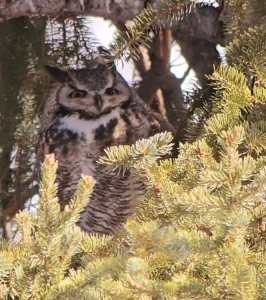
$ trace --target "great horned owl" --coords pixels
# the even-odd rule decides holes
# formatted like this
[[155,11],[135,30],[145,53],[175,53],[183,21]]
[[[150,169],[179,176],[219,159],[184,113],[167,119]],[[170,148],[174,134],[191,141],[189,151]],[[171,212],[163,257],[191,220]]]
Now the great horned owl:
[[117,174],[109,167],[98,164],[97,161],[107,146],[122,144],[132,144],[138,139],[147,137],[157,131],[159,125],[152,117],[142,101],[129,86],[120,74],[116,70],[114,64],[107,63],[104,57],[100,55],[90,61],[85,68],[65,71],[55,67],[47,66],[47,70],[57,82],[47,101],[43,120],[40,146],[43,159],[44,154],[54,153],[59,164],[58,173],[59,200],[62,207],[67,204],[73,195],[82,174],[91,175],[96,181],[93,193],[87,206],[81,215],[79,223],[80,227],[87,232],[111,234],[121,226],[132,212],[138,197],[144,194],[144,185],[141,179],[129,172],[125,174]]

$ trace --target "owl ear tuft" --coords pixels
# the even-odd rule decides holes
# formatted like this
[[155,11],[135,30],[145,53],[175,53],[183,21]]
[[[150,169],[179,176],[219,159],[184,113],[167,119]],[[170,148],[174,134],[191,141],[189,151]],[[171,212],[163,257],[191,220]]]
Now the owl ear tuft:
[[48,65],[45,65],[45,68],[49,75],[50,75],[56,80],[63,83],[64,82],[70,81],[71,79],[68,73],[69,72],[64,71],[57,67]]

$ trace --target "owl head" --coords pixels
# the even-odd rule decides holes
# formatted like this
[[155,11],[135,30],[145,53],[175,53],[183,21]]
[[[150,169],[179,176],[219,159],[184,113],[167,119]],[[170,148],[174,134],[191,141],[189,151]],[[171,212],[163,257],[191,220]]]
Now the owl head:
[[70,112],[82,112],[92,117],[96,117],[109,111],[116,107],[125,105],[129,101],[131,93],[130,88],[124,79],[116,70],[114,64],[107,63],[101,56],[88,62],[85,68],[79,69],[70,69],[66,71],[54,66],[46,66],[47,71],[60,85],[58,92],[57,99],[58,105]]

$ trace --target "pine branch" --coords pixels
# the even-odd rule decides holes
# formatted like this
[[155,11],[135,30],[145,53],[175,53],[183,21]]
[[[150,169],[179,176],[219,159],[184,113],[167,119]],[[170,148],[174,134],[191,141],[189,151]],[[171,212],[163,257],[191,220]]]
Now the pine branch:
[[243,33],[237,38],[232,41],[228,47],[228,58],[229,62],[235,66],[245,74],[249,78],[253,77],[253,76],[257,77],[256,80],[266,82],[265,67],[266,69],[266,29],[264,25],[249,28],[245,33]]
[[128,59],[131,57],[135,60],[139,59],[140,54],[138,49],[140,45],[148,47],[152,39],[152,32],[157,31],[161,28],[171,27],[177,24],[183,20],[183,18],[190,14],[195,5],[193,2],[185,0],[179,1],[175,0],[173,1],[165,1],[155,8],[151,7],[151,6],[142,10],[141,13],[132,20],[129,25],[126,25],[125,31],[119,31],[116,37],[115,41],[111,46],[111,51],[116,59],[124,58]]
[[152,164],[158,159],[170,153],[172,149],[173,144],[171,143],[173,139],[171,133],[165,132],[153,136],[148,139],[142,139],[137,141],[134,145],[130,146],[127,145],[115,146],[105,149],[105,156],[100,157],[99,163],[114,166],[114,169],[124,167],[128,168],[132,167],[137,168],[142,168],[147,165]]
[[40,204],[35,217],[26,212],[22,212],[15,217],[18,225],[18,240],[16,244],[9,242],[1,245],[0,252],[0,259],[6,262],[0,269],[0,282],[6,295],[13,296],[18,296],[22,299],[28,299],[32,296],[36,299],[44,299],[49,293],[49,289],[53,289],[64,277],[67,270],[69,269],[72,258],[80,251],[80,242],[83,238],[80,230],[75,224],[79,218],[81,211],[87,203],[88,195],[91,191],[93,186],[93,181],[88,177],[84,178],[79,185],[76,195],[70,206],[72,209],[70,216],[69,211],[61,212],[56,194],[57,188],[55,183],[57,166],[54,156],[50,155],[45,160],[42,173],[41,194]]

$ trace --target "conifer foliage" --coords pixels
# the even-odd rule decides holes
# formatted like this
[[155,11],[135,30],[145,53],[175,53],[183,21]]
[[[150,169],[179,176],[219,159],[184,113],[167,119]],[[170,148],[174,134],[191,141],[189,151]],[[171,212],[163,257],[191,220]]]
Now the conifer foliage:
[[149,183],[145,199],[139,202],[135,216],[128,221],[124,228],[114,236],[102,236],[86,235],[75,225],[93,187],[93,178],[83,177],[69,206],[62,212],[56,199],[56,172],[57,164],[53,156],[48,156],[43,166],[40,201],[36,216],[24,211],[17,215],[18,234],[15,240],[8,242],[1,239],[0,250],[0,299],[137,299],[242,299],[247,300],[266,299],[266,146],[266,63],[265,25],[261,24],[249,28],[234,36],[227,50],[227,65],[223,65],[212,74],[212,82],[214,89],[212,110],[200,135],[194,141],[181,144],[178,150],[178,157],[174,159],[163,159],[173,148],[171,135],[166,132],[138,142],[130,147],[126,145],[109,148],[99,162],[113,166],[118,171],[128,168],[135,172],[140,172]]

